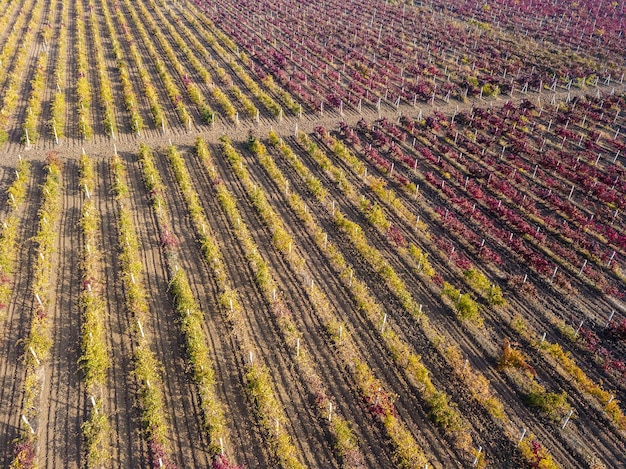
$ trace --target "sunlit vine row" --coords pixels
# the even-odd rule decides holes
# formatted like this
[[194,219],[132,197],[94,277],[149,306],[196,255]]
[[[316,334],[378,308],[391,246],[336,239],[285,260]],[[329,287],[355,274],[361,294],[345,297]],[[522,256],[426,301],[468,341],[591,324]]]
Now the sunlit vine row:
[[[395,330],[393,318],[385,321],[387,327],[379,329],[384,312],[382,307],[371,294],[365,283],[355,275],[355,269],[346,260],[306,207],[304,201],[294,192],[288,192],[289,184],[272,158],[259,143],[256,153],[262,166],[279,187],[289,193],[285,197],[292,210],[305,225],[314,238],[317,246],[328,259],[329,263],[336,271],[344,286],[375,329],[379,330],[384,343],[392,358],[414,384],[430,409],[430,418],[454,439],[458,448],[470,454],[472,445],[472,437],[468,432],[469,425],[456,409],[456,404],[450,401],[450,397],[443,391],[438,390],[429,377],[430,372],[409,344],[400,337]],[[305,179],[307,187],[319,195],[321,199],[326,199],[327,192],[319,180],[313,176],[289,147],[272,130],[269,137],[271,144],[277,148],[299,175]]]
[[[416,319],[418,324],[431,344],[451,366],[458,378],[467,386],[471,396],[497,421],[501,421],[507,436],[512,440],[516,441],[517,435],[509,416],[505,412],[504,406],[494,394],[489,385],[489,381],[479,372],[475,370],[463,359],[461,350],[457,345],[451,342],[433,328],[424,315],[417,315]],[[338,169],[330,171],[332,164],[328,158],[307,135],[300,133],[298,140],[317,163],[334,178],[342,175]],[[313,181],[311,172],[302,164],[295,166],[300,168],[299,172],[301,177],[306,177],[305,181]],[[339,226],[351,223],[335,208],[335,223]],[[327,206],[332,204],[326,197],[321,197],[320,193],[314,189],[317,185],[313,185],[312,193]],[[355,228],[344,230],[351,239],[352,236],[362,238],[362,234],[355,233]],[[411,300],[410,295],[404,299]],[[415,311],[419,313],[419,306]]]
[[[103,14],[111,42],[112,48],[121,82],[122,91],[124,96],[124,101],[126,109],[130,115],[130,127],[133,132],[140,132],[144,127],[144,123],[139,110],[137,97],[134,91],[128,66],[125,61],[124,54],[119,41],[110,12],[108,5],[106,0],[102,0],[101,5]],[[151,110],[156,121],[160,107],[152,107],[151,103]],[[152,94],[146,93],[149,100]]]
[[[245,327],[247,314],[240,303],[238,292],[231,287],[232,281],[228,276],[225,262],[214,236],[210,230],[206,217],[195,220],[201,222],[202,246],[206,261],[215,275],[220,291],[219,301],[238,343],[240,352],[245,356],[249,353],[252,360],[246,360],[245,370],[246,390],[253,403],[260,422],[269,436],[268,443],[272,453],[284,468],[299,469],[305,467],[301,461],[289,434],[281,423],[286,421],[285,411],[275,394],[273,381],[268,369],[257,357],[249,332]],[[235,198],[220,180],[211,154],[204,140],[198,139],[196,143],[196,151],[213,184],[218,201],[237,237],[243,245],[252,248],[253,241],[249,231],[240,215]],[[259,263],[255,275],[256,283],[265,283],[269,279],[264,263]],[[263,260],[256,250],[247,250],[247,256],[257,262]]]
[[[41,2],[36,2],[29,20],[30,26],[21,38],[21,47],[16,47],[17,51],[11,61],[11,66],[7,68],[6,64],[0,67],[0,69],[11,70],[2,89],[2,95],[0,103],[0,145],[8,140],[8,127],[10,122],[10,118],[15,110],[21,98],[19,93],[23,83],[23,73],[27,70],[29,49],[35,39],[36,35],[39,30],[44,4]],[[26,14],[22,16],[26,19]]]
[[[126,17],[119,5],[120,4],[116,4],[116,17],[122,28],[127,45],[130,51],[130,56],[134,62],[143,86],[144,94],[148,101],[153,121],[156,127],[165,128],[167,123],[164,112],[159,101],[157,89],[153,83],[149,72],[143,59],[144,55],[140,51],[138,46],[139,42],[135,39],[127,22]],[[171,81],[167,81],[169,76],[163,67],[159,72],[171,98],[177,90],[170,91]],[[182,103],[178,103],[181,104],[177,108],[181,122],[188,117],[186,109]],[[154,51],[151,47],[151,44],[146,44],[152,56]],[[146,36],[142,36],[143,41],[147,41]],[[172,102],[176,103],[175,98]]]
[[130,198],[125,165],[119,156],[115,155],[111,161],[111,167],[114,179],[114,192],[117,200],[119,212],[118,220],[119,242],[121,251],[122,277],[126,295],[126,305],[135,322],[131,327],[133,338],[135,345],[133,349],[134,359],[133,375],[139,383],[138,397],[141,413],[141,418],[146,434],[153,467],[162,467],[173,468],[168,441],[169,427],[167,421],[167,412],[163,393],[161,371],[163,365],[151,348],[152,342],[149,332],[151,317],[147,299],[149,294],[144,283],[144,271],[140,251],[140,246],[129,203]]
[[65,88],[66,74],[67,50],[67,27],[65,19],[68,11],[68,1],[62,1],[61,18],[62,20],[59,25],[59,31],[56,44],[57,49],[54,70],[54,76],[51,81],[54,86],[54,91],[52,95],[50,114],[50,119],[48,123],[50,130],[52,136],[57,140],[65,135],[65,117],[66,111]]
[[[233,81],[232,77],[222,68],[218,65],[209,52],[190,29],[186,26],[182,20],[173,15],[171,20],[175,22],[175,28],[183,33],[185,41],[188,41],[202,58],[215,70],[223,84],[227,86],[235,97],[241,104],[249,117],[256,117],[258,109],[254,104]],[[206,68],[199,68],[194,66],[207,85],[213,83],[210,74]],[[167,4],[166,8],[171,16],[171,10]],[[198,61],[201,66],[200,60],[194,57],[193,60]],[[189,55],[188,51],[185,51],[186,55]]]
[[[198,33],[202,36],[224,61],[229,64],[232,69],[236,74],[244,83],[248,89],[265,107],[269,112],[275,116],[279,115],[281,111],[281,107],[270,95],[263,91],[254,79],[238,64],[233,55],[221,46],[215,37],[208,29],[212,29],[213,26],[209,19],[205,17],[202,13],[196,13],[196,17],[192,16],[187,10],[181,12],[194,27]],[[189,4],[191,11],[196,9],[195,5]],[[220,39],[230,41],[224,35]],[[218,67],[216,62],[214,67]]]
[[112,91],[112,87],[107,70],[101,34],[99,28],[99,24],[94,3],[91,0],[89,3],[91,35],[94,44],[95,52],[94,53],[100,92],[100,100],[104,115],[104,124],[106,132],[109,136],[114,136],[116,131],[116,125],[114,109],[114,103]]
[[81,258],[82,288],[80,296],[83,318],[81,329],[81,356],[79,360],[87,398],[91,404],[87,418],[81,426],[85,441],[86,461],[87,467],[100,467],[108,461],[110,456],[109,450],[110,422],[104,406],[104,389],[107,383],[107,373],[110,366],[110,353],[107,343],[106,317],[107,317],[106,299],[104,295],[103,264],[103,254],[101,247],[100,213],[92,197],[96,186],[96,178],[93,161],[83,152],[80,159],[80,185],[87,199],[83,203],[80,222],[84,245]]
[[18,232],[21,218],[19,212],[27,195],[30,176],[30,164],[25,160],[20,158],[16,171],[16,177],[7,190],[8,196],[8,204],[10,212],[3,221],[0,233],[0,326],[5,317],[7,308],[13,291],[13,276],[17,254],[17,250]]
[[[351,338],[349,329],[334,312],[326,296],[320,288],[314,285],[308,289],[305,284],[306,290],[317,315],[320,317],[344,363],[350,363],[349,369],[353,370],[353,378],[362,397],[371,406],[369,410],[372,414],[380,416],[383,426],[395,449],[397,461],[401,467],[423,467],[428,461],[424,452],[402,420],[396,416],[395,409],[384,384],[380,381],[360,354],[354,342]],[[305,273],[305,260],[297,252],[298,247],[285,228],[280,218],[270,205],[262,188],[253,183],[243,159],[226,138],[221,137],[222,148],[231,165],[233,171],[241,182],[254,208],[272,232],[272,244],[285,258],[298,274]],[[262,161],[268,163],[268,156],[263,146],[256,140],[252,140],[252,148]],[[271,276],[271,271],[268,265],[268,284],[263,293],[270,298],[277,285]],[[295,323],[292,328],[297,330]]]
[[[151,10],[157,12],[161,24],[165,25],[169,33],[174,39],[174,41],[178,47],[185,55],[187,59],[193,68],[203,79],[208,86],[213,97],[218,103],[223,113],[236,123],[237,115],[237,111],[226,94],[222,91],[220,87],[212,83],[211,76],[202,63],[195,55],[187,43],[161,11],[160,7],[154,1],[150,1]],[[208,119],[210,108],[205,104],[203,105],[197,104],[200,108],[205,123],[212,122]],[[145,16],[148,13],[146,8],[142,3],[139,6]],[[150,21],[151,27],[155,26],[151,18]]]
[[90,78],[86,42],[86,33],[84,19],[84,11],[81,0],[75,0],[75,17],[74,22],[76,29],[75,53],[76,59],[78,78],[76,82],[77,110],[79,121],[79,135],[87,140],[93,136],[93,130],[90,109],[92,101],[92,88]]
[[57,223],[61,215],[63,187],[62,163],[55,153],[49,153],[46,167],[48,174],[42,188],[43,196],[41,206],[38,212],[38,231],[34,238],[37,245],[33,268],[32,291],[34,295],[28,335],[23,341],[24,347],[23,363],[26,369],[23,392],[20,424],[22,431],[15,448],[15,457],[11,464],[12,468],[33,467],[36,454],[36,441],[39,428],[31,426],[31,422],[37,422],[41,410],[41,396],[44,384],[44,376],[42,369],[48,360],[49,351],[54,342],[50,334],[51,325],[49,317],[54,286],[52,283],[54,266],[53,255],[58,235]]
[[[222,464],[226,464],[227,458],[221,453],[228,436],[223,404],[217,394],[217,380],[213,363],[210,357],[211,351],[208,338],[203,329],[205,315],[193,294],[186,271],[176,263],[178,252],[175,236],[170,225],[170,216],[165,198],[166,188],[157,169],[152,152],[146,145],[142,143],[139,153],[144,183],[150,195],[151,204],[161,235],[161,241],[168,264],[169,283],[174,299],[174,306],[180,317],[180,326],[185,340],[189,362],[193,371],[192,376],[198,390],[205,428],[209,438],[211,455],[215,460],[219,459]],[[183,164],[174,147],[169,147],[169,159],[179,164]]]

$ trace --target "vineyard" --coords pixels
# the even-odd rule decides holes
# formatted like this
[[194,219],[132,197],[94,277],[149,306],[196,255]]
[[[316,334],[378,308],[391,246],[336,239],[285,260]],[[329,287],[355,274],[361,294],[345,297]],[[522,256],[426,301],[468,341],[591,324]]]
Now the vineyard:
[[0,0],[0,388],[0,466],[14,469],[42,467],[263,468],[623,468],[626,451],[626,74],[626,2],[529,0],[453,1],[326,0],[322,2],[227,0]]

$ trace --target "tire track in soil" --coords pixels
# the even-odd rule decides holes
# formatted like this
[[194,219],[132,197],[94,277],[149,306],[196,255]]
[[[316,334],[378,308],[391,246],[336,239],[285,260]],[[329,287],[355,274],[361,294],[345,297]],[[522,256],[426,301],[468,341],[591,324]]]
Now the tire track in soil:
[[168,277],[166,261],[160,248],[159,231],[144,186],[137,154],[121,155],[126,161],[130,192],[130,204],[144,260],[144,268],[146,288],[150,295],[148,300],[153,323],[146,327],[153,336],[152,345],[160,361],[164,368],[161,373],[165,406],[169,411],[167,418],[169,426],[168,441],[171,445],[173,459],[179,467],[205,467],[210,464],[207,451],[207,440],[202,430],[202,418],[193,384],[186,371],[184,342],[176,324],[177,317],[168,290]]
[[[548,379],[558,383],[557,389],[565,388],[569,396],[577,402],[576,410],[589,408],[586,397],[578,390],[577,386],[571,384],[572,379],[569,375],[562,376],[552,364],[553,360],[548,360],[535,349],[531,349],[530,354],[535,364],[543,361],[543,366],[540,364],[535,367],[540,374],[540,378]],[[494,344],[499,342],[500,338],[510,335],[511,331],[501,325],[502,319],[498,312],[485,309],[483,314],[492,328],[499,335],[482,340],[492,340]],[[616,442],[610,443],[606,433],[602,437],[598,437],[600,445],[596,450],[597,454],[616,454],[624,448],[624,437],[619,438],[619,433],[614,434],[621,440],[621,444]],[[600,410],[590,415],[586,415],[587,420],[596,424],[599,431],[606,431],[606,427],[612,427],[604,412]],[[390,220],[398,226],[403,226],[408,239],[414,242],[419,242],[414,235],[412,228],[408,224],[391,212],[387,211]],[[397,256],[399,264],[396,271],[402,271],[405,278],[416,277],[408,265]],[[457,282],[464,283],[463,278],[446,265],[442,266],[448,279],[454,277]],[[371,230],[379,239],[380,244],[387,253],[388,258],[393,255],[386,240],[382,240],[375,230]],[[534,316],[525,305],[517,304],[518,307],[525,310],[530,318]],[[346,171],[351,171],[343,162],[334,161]],[[357,177],[352,178],[356,186],[362,186],[362,181]],[[408,196],[401,191],[397,190],[403,200],[410,204],[407,200]],[[478,265],[480,261],[470,254],[469,258]],[[492,346],[491,351],[492,356],[497,355],[497,351]],[[440,233],[444,230],[437,225],[434,229]],[[373,173],[381,174],[368,164]],[[484,351],[489,349],[483,342],[482,344]],[[597,377],[596,373],[591,373],[592,378],[594,374],[602,383],[601,377]],[[414,287],[420,291],[426,288]],[[431,223],[436,224],[434,220],[429,219]],[[433,200],[430,196],[427,200]],[[409,287],[414,283],[408,283]]]
[[[291,358],[291,353],[283,344],[279,333],[269,319],[272,315],[254,281],[254,274],[249,266],[239,242],[229,227],[229,222],[217,200],[213,186],[197,156],[193,154],[187,161],[192,180],[197,181],[197,188],[205,213],[210,214],[209,221],[221,247],[233,288],[237,290],[243,309],[249,312],[247,316],[247,328],[250,332],[252,341],[257,350],[262,356],[261,360],[269,368],[274,380],[276,396],[285,411],[287,421],[283,424],[288,426],[288,431],[304,463],[311,467],[337,467],[326,441],[330,441],[330,437],[318,421],[318,417],[312,410],[312,400],[301,383]],[[219,148],[209,147],[217,163],[221,160]],[[238,357],[241,367],[243,367],[242,357]]]
[[80,380],[78,361],[81,355],[80,344],[80,308],[78,300],[81,282],[79,269],[75,268],[79,262],[79,250],[81,243],[78,232],[80,213],[80,198],[78,194],[78,167],[76,159],[69,159],[64,162],[64,180],[63,199],[54,264],[56,268],[53,272],[50,281],[52,291],[50,309],[51,335],[53,342],[46,370],[45,382],[41,399],[42,412],[39,424],[40,446],[40,458],[44,467],[76,467],[81,465],[82,438],[81,425],[85,418],[86,402],[84,389]]
[[[515,448],[508,443],[503,443],[498,437],[497,428],[490,416],[467,396],[463,393],[447,391],[458,404],[460,411],[472,416],[473,438],[483,446],[489,459],[504,456],[503,466],[519,465]],[[361,340],[361,350],[366,350],[371,354],[372,348],[371,344],[375,343],[380,357],[373,366],[382,370],[396,369],[392,383],[401,382],[405,388],[399,394],[404,397],[407,389],[416,396],[419,392],[404,377],[404,372],[397,369],[397,365],[387,357],[389,352],[382,343],[378,333],[373,333],[370,321],[353,312],[358,309],[343,308],[348,310],[348,322],[354,325],[360,336],[369,338]],[[308,265],[315,265],[324,270],[319,276],[318,282],[327,282],[332,293],[329,298],[340,311],[342,305],[351,304],[353,301],[340,281],[331,282],[331,279],[336,279],[337,274],[328,263],[323,253],[317,248],[313,239],[309,239],[309,243],[314,246],[314,250],[306,250],[310,260]],[[308,189],[290,166],[277,157],[276,162],[290,183],[290,188],[297,192],[307,204],[320,226],[324,226],[330,240],[337,234],[333,232],[334,225],[328,218],[328,214],[310,194]],[[418,413],[412,417],[424,420],[431,429],[428,436],[437,443],[448,438],[444,435],[438,434],[440,431],[429,421],[427,408],[419,397],[416,403],[405,404],[408,409],[415,409],[411,414]],[[463,384],[437,361],[437,366],[428,369],[437,369],[451,380],[446,387],[454,389],[463,388]],[[350,261],[350,257],[358,257],[350,245],[342,252],[353,266],[364,271],[358,264]],[[418,337],[414,334],[405,334],[396,326],[395,331],[409,343],[413,343]],[[434,384],[440,389],[444,388],[436,377],[431,375]],[[298,225],[296,218],[287,225],[295,229]],[[305,229],[299,229],[300,234],[305,240],[310,234],[303,234]],[[489,435],[489,439],[477,438],[477,435]],[[364,354],[371,362],[372,358]],[[451,451],[445,448],[445,454]],[[278,197],[283,205],[282,197]],[[418,340],[426,341],[425,337]],[[264,180],[262,175],[258,180]],[[378,304],[385,305],[385,301]],[[431,350],[429,354],[436,353]],[[428,363],[424,357],[423,362]],[[337,246],[342,245],[338,241]]]
[[221,312],[218,298],[220,291],[216,282],[209,270],[197,241],[194,228],[189,218],[187,209],[166,156],[161,152],[155,152],[155,162],[165,183],[176,190],[167,191],[165,195],[170,211],[171,220],[179,241],[179,261],[187,273],[192,290],[205,315],[204,331],[213,352],[212,356],[220,399],[224,406],[224,411],[232,441],[224,441],[226,455],[233,454],[235,460],[247,467],[270,467],[269,454],[264,449],[263,437],[255,423],[254,412],[244,390],[246,385],[243,373],[243,361],[238,359],[240,355],[237,344],[230,331]]
[[39,162],[31,165],[31,177],[28,188],[28,192],[23,209],[20,213],[21,222],[19,227],[17,255],[12,298],[8,306],[4,327],[0,329],[0,394],[0,467],[8,467],[12,459],[12,441],[19,436],[21,407],[23,395],[24,368],[22,364],[23,347],[19,341],[26,338],[30,327],[30,314],[34,302],[32,290],[33,265],[36,253],[33,238],[37,232],[37,213],[41,200],[41,193],[39,186],[43,180],[43,170]]
[[[473,341],[468,338],[465,332],[461,330],[457,320],[452,318],[444,312],[443,314],[430,314],[431,323],[439,325],[438,330],[447,332],[451,334],[471,362],[477,358],[481,363],[471,363],[479,370],[490,375],[490,382],[495,385],[494,379],[502,385],[498,389],[501,393],[503,386],[511,387],[512,395],[504,399],[504,402],[516,402],[519,398],[514,397],[517,393],[511,383],[493,370],[495,359],[481,358],[485,353],[484,343],[480,345],[481,351]],[[430,304],[425,303],[426,311],[436,311],[441,309],[440,302],[436,294],[424,287],[420,287],[420,281],[396,254],[392,253],[387,242],[373,229],[366,229],[371,244],[381,251],[401,277],[405,279],[410,292],[416,297],[425,297],[430,299]],[[563,380],[556,377],[554,372],[549,371],[544,374],[545,379],[549,376],[553,383],[551,388],[558,390],[565,386],[570,397],[574,396],[578,405],[573,405],[577,410],[587,407],[584,397],[578,391],[568,384],[562,384]],[[571,430],[568,434],[561,432],[559,436],[561,444],[570,447],[560,452],[564,456],[570,457],[571,449],[578,450],[579,458],[585,453],[580,453],[581,440],[571,436]],[[338,162],[334,156],[327,152],[335,164],[342,168],[356,187],[360,187],[364,184],[342,162]],[[613,450],[600,447],[589,453],[603,456],[620,454],[614,445]],[[368,226],[368,223],[358,211],[352,210],[351,219],[358,221],[361,226]],[[549,440],[554,441],[554,428],[545,432],[542,442]],[[533,421],[542,427],[546,425],[539,416],[533,415]],[[408,318],[407,327],[411,330],[417,328],[413,321]],[[606,432],[601,420],[595,430],[599,432]],[[608,462],[610,466],[619,462],[609,457]],[[592,421],[597,421],[597,416],[586,416]],[[521,422],[528,421],[528,416],[521,416]],[[341,200],[339,191],[333,188],[336,192],[337,200]],[[393,214],[390,221],[396,222],[396,218]],[[493,322],[497,323],[497,319],[491,318]],[[406,281],[409,277],[413,282]],[[562,382],[555,384],[554,380]],[[547,369],[551,369],[550,364]]]
[[115,467],[125,468],[138,467],[146,467],[150,464],[147,445],[143,437],[136,396],[140,387],[132,374],[133,366],[132,360],[134,349],[130,332],[131,318],[125,304],[119,257],[118,214],[113,194],[113,183],[108,160],[101,160],[96,163],[98,183],[94,196],[101,216],[100,228],[102,235],[102,245],[104,272],[104,285],[106,297],[108,341],[108,346],[111,354],[108,381],[104,398],[110,418],[112,442],[111,464]]
[[[432,372],[432,380],[438,387],[447,391],[455,402],[468,398],[464,394],[465,385],[457,387],[450,385],[451,369],[446,365],[446,361],[432,346],[412,317],[406,312],[395,296],[390,294],[384,285],[376,280],[378,276],[360,256],[344,236],[338,233],[332,221],[327,221],[323,226],[330,236],[335,236],[336,244],[355,268],[359,277],[364,279],[379,303],[387,305],[392,318],[397,322],[399,331],[422,357],[425,364]],[[482,354],[463,332],[458,332],[458,323],[454,320],[448,319],[449,313],[442,311],[439,296],[430,293],[417,295],[413,293],[424,306],[425,312],[433,324],[443,324],[437,319],[445,321],[443,326],[438,331],[445,330],[464,352],[474,368],[483,373],[489,380],[497,395],[504,396],[503,402],[514,402],[518,400],[516,392],[504,384],[503,378],[492,371],[494,363],[482,358]],[[325,173],[319,172],[316,163],[302,150],[302,161],[324,184],[329,191],[329,196],[333,198],[349,219],[356,221],[363,227],[368,227],[367,221],[347,203],[343,195]],[[580,465],[573,459],[568,451],[560,451],[561,456],[552,453],[561,462],[567,460],[572,468]],[[540,439],[544,444],[546,439],[552,440],[553,436],[546,432]],[[371,245],[381,250],[380,245],[370,241]],[[519,417],[517,422],[525,422],[524,418]],[[533,426],[533,432],[539,433]],[[394,269],[398,268],[391,262]],[[422,282],[417,278],[417,283]],[[478,444],[483,443],[479,439]],[[524,425],[520,423],[520,428]]]
[[[318,285],[320,285],[342,319],[349,315],[347,322],[354,327],[352,338],[361,352],[362,357],[378,377],[386,381],[385,389],[396,391],[398,398],[394,403],[400,416],[417,438],[423,448],[433,454],[446,467],[453,465],[462,466],[462,456],[441,442],[442,436],[429,420],[422,401],[415,396],[416,392],[391,360],[386,357],[388,353],[369,324],[356,315],[348,313],[356,309],[349,295],[338,284],[337,275],[332,269],[300,222],[286,205],[284,198],[269,176],[263,174],[254,161],[248,161],[248,168],[255,182],[265,189],[274,208],[281,217],[300,246],[312,246],[300,254],[308,260],[308,266],[316,266],[317,270],[309,268]],[[301,283],[293,281],[295,274],[281,259],[273,250],[268,250],[267,254],[274,264],[275,271],[284,285],[290,285],[289,291],[293,291],[290,302],[292,311],[312,311],[312,307],[306,299],[307,295]],[[323,325],[310,314],[311,318],[303,317],[301,330],[308,330],[313,343],[317,344],[316,356],[328,351],[328,346],[319,342],[325,342],[315,337],[327,335]],[[270,246],[272,234],[263,228],[263,222],[257,217],[260,229],[265,231],[266,239],[258,245],[263,246]],[[342,378],[341,367],[334,356],[327,353],[323,363],[333,363]],[[335,375],[326,373],[329,385],[337,379]],[[240,153],[247,159],[253,158],[240,147]],[[335,395],[346,395],[346,388],[353,387],[345,384],[344,389]],[[326,367],[321,367],[322,372],[326,371]]]

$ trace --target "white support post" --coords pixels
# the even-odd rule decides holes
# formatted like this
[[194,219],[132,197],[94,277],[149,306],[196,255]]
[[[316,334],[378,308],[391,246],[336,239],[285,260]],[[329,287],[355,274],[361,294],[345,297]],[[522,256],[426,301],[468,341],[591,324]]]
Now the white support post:
[[584,320],[581,320],[581,321],[575,332],[575,337],[577,337],[579,333],[580,329],[581,329],[584,322]]
[[607,328],[610,324],[615,313],[615,310],[612,310],[605,325],[605,328]]
[[24,423],[29,429],[31,433],[31,434],[35,434],[35,432],[33,428],[32,427],[24,414],[22,414],[21,418]]
[[41,364],[39,359],[37,355],[32,346],[28,348],[30,349],[29,350],[33,356],[38,366],[39,365]]
[[611,263],[613,260],[616,254],[616,251],[614,250],[611,255],[606,265],[607,268],[609,268]]
[[569,421],[574,411],[575,410],[571,409],[565,419],[561,427],[562,429],[566,429],[565,428]]
[[476,465],[478,462],[482,453],[482,446],[479,446],[479,448],[476,456],[472,464],[472,466],[476,466]]
[[552,283],[555,277],[558,270],[558,266],[555,266],[555,268],[552,275],[550,279],[550,282],[548,283]]
[[92,396],[90,396],[90,400],[95,413],[97,414],[98,412],[96,404],[95,398],[92,394]]

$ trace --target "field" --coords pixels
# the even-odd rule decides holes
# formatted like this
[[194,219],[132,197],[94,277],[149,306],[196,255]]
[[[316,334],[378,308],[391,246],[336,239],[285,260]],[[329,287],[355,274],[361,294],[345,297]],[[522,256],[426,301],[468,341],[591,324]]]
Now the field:
[[526,0],[393,2],[354,0],[321,2],[202,0],[0,0],[0,331],[0,466],[13,468],[56,467],[368,468],[481,467],[506,468],[617,468],[625,465],[626,443],[626,111],[625,2]]

